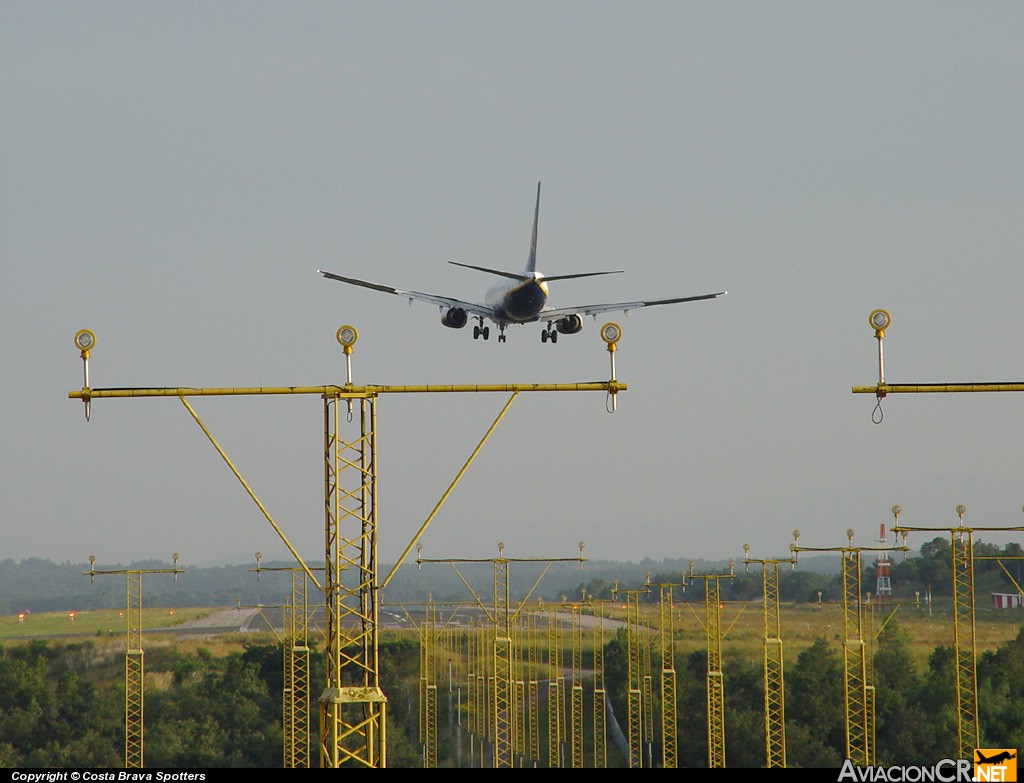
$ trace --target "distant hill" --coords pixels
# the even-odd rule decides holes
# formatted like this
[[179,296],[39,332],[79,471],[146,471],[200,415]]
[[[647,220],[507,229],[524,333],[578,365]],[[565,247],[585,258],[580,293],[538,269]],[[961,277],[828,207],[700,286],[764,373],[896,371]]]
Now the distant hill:
[[[96,576],[89,577],[90,564],[56,563],[36,557],[17,562],[11,559],[0,561],[0,614],[11,614],[26,610],[37,612],[121,608],[126,604],[126,571],[142,571],[143,606],[196,606],[271,605],[287,602],[291,594],[291,570],[296,566],[289,562],[263,562],[257,575],[254,564],[201,567],[179,565],[180,574],[156,573],[173,569],[173,563],[155,561],[94,565]],[[591,596],[606,597],[615,583],[622,590],[639,589],[649,577],[653,584],[678,584],[690,567],[690,560],[644,560],[637,562],[586,561],[582,563],[509,562],[509,590],[516,601],[525,596],[550,602],[578,598],[584,589]],[[453,564],[446,563],[404,564],[381,593],[383,602],[460,602],[472,600],[466,581],[484,602],[491,603],[494,580],[494,563],[486,562]],[[834,575],[840,570],[837,556],[801,557],[798,569],[805,577],[813,574]],[[727,572],[727,562],[694,560],[695,573]],[[741,563],[734,568],[739,580],[748,583],[753,576],[747,576]],[[379,569],[382,577],[392,568],[386,564]],[[751,575],[756,574],[759,588],[760,570],[751,568]],[[309,560],[310,568],[322,569],[321,565]],[[313,570],[322,583],[322,570]],[[700,597],[691,591],[690,598]]]

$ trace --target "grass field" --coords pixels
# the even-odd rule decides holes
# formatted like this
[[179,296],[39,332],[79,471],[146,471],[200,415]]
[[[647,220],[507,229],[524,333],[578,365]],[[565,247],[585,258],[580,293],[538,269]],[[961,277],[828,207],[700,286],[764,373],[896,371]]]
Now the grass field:
[[[21,615],[7,615],[0,618],[0,640],[51,637],[64,637],[99,636],[124,637],[128,631],[124,610],[96,610],[76,612],[28,613]],[[169,609],[160,607],[142,610],[142,626],[144,630],[176,626],[207,615],[216,610],[209,608]]]
[[[15,615],[0,617],[0,642],[39,638],[60,639],[104,638],[116,643],[124,643],[127,628],[123,611],[116,610],[78,611],[72,619],[68,612],[30,614],[21,619]],[[865,621],[861,632],[871,648],[883,625],[895,623],[909,635],[913,652],[923,665],[937,646],[952,646],[954,639],[953,617],[950,607],[937,606],[931,611],[913,605],[877,606]],[[843,614],[838,605],[784,604],[780,610],[785,659],[792,660],[819,638],[839,648],[844,640]],[[724,604],[721,615],[724,656],[761,657],[764,631],[761,602]],[[975,611],[975,643],[978,654],[997,647],[1017,637],[1024,624],[1024,610],[1001,610],[985,607]],[[677,649],[683,654],[706,649],[707,639],[703,603],[677,605],[673,614],[674,635]],[[180,609],[152,608],[143,610],[143,629],[148,640],[160,636],[159,629],[170,628],[207,616],[219,610],[215,608],[194,608]],[[217,646],[224,649],[237,648],[259,636],[273,644],[274,634],[232,634],[223,634]],[[198,643],[210,647],[211,637],[192,640],[169,633],[163,642],[188,647]],[[659,621],[655,606],[645,621],[651,629]],[[381,638],[412,632],[382,629]],[[593,639],[585,633],[584,645],[589,649]],[[966,640],[967,629],[961,629],[961,638]]]

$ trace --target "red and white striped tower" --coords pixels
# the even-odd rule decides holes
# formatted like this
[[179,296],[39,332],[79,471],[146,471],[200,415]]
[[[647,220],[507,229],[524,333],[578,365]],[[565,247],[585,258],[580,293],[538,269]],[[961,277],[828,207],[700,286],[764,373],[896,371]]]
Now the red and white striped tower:
[[[890,600],[892,592],[891,588],[890,571],[891,563],[886,552],[882,552],[876,560],[876,595],[879,602],[885,602]],[[886,542],[886,527],[883,522],[880,526],[879,544],[884,546]]]

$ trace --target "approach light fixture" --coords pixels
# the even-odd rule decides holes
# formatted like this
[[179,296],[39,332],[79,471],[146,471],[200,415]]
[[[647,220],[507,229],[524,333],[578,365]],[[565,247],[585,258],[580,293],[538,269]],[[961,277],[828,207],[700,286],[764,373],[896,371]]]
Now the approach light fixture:
[[869,323],[876,331],[883,331],[888,327],[891,321],[889,313],[883,309],[877,309],[872,311],[869,317]]
[[610,349],[621,339],[622,333],[621,327],[617,324],[613,322],[609,322],[602,327],[600,333],[603,340],[608,344]]
[[336,334],[337,341],[345,348],[349,349],[354,345],[358,338],[357,330],[352,326],[348,325],[344,325],[339,328]]
[[95,346],[96,342],[95,334],[91,330],[83,329],[77,332],[74,337],[75,346],[82,352],[88,352]]

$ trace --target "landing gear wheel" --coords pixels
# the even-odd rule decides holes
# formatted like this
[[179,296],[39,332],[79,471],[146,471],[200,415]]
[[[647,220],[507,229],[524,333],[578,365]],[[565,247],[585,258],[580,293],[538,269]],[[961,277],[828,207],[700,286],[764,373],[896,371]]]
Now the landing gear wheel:
[[548,339],[549,333],[545,330],[544,329],[541,333],[541,341],[542,343],[546,343]]
[[489,338],[489,327],[483,327],[481,331],[484,340],[488,340]]
[[480,327],[478,326],[474,326],[473,331],[473,339],[475,340],[479,338],[480,336]]
[[557,342],[558,331],[552,330],[550,333],[550,342],[553,344]]

